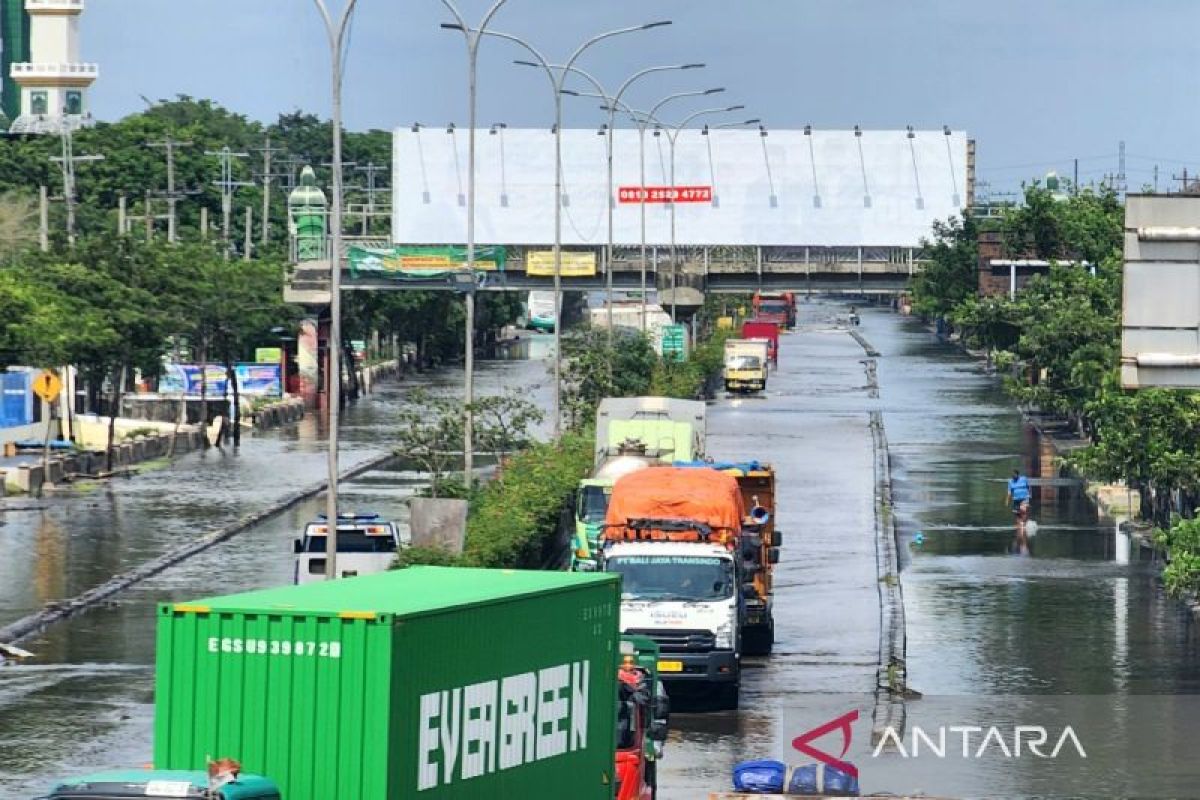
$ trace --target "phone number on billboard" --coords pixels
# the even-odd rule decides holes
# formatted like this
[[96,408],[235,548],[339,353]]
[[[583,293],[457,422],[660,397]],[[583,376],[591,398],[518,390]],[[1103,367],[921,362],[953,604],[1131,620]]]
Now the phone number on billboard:
[[649,187],[640,188],[636,187],[620,187],[618,195],[619,201],[625,203],[639,203],[644,201],[648,203],[683,202],[712,202],[712,190],[711,186]]
[[207,641],[207,650],[211,653],[223,653],[282,656],[311,657],[337,659],[341,657],[342,646],[340,642],[326,642],[232,638],[210,637]]

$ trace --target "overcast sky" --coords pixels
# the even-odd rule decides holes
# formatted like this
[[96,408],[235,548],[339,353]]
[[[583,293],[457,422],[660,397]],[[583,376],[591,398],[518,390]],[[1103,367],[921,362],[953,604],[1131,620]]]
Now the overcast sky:
[[[1127,142],[1129,187],[1151,183],[1158,163],[1162,188],[1186,165],[1197,172],[1200,107],[1196,102],[1200,56],[1192,39],[1200,21],[1198,0],[543,0],[509,0],[492,26],[525,37],[552,59],[562,59],[578,43],[596,32],[657,19],[672,19],[675,25],[601,42],[579,62],[611,87],[644,66],[704,60],[705,70],[651,76],[629,92],[634,105],[651,103],[670,92],[713,86],[728,87],[720,103],[743,103],[748,113],[776,127],[940,128],[944,123],[977,139],[979,176],[1000,191],[1055,168],[1068,177],[1078,157],[1081,183],[1117,170],[1118,141]],[[140,94],[154,100],[183,93],[208,98],[263,121],[297,108],[328,114],[327,45],[311,0],[90,0],[83,19],[83,58],[100,63],[101,76],[91,92],[95,115],[109,120],[144,107]],[[437,27],[449,18],[439,0],[359,0],[347,69],[345,119],[351,129],[466,120],[465,50],[461,35]],[[514,126],[548,126],[552,120],[552,99],[545,76],[510,63],[522,54],[514,44],[486,41],[480,65],[480,124],[502,121]],[[567,98],[568,125],[599,125],[602,115],[591,100]],[[458,0],[468,20],[478,20],[490,0]],[[675,113],[704,107],[682,101]]]

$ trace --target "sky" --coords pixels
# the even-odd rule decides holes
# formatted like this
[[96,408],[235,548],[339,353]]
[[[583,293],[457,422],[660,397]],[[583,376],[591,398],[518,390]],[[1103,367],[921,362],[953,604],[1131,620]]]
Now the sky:
[[[1118,172],[1119,141],[1126,142],[1128,186],[1152,186],[1156,164],[1162,190],[1183,170],[1200,173],[1200,154],[1194,144],[1200,125],[1200,54],[1189,38],[1200,22],[1200,2],[1193,0],[614,0],[508,0],[491,27],[526,39],[553,61],[563,60],[579,43],[599,32],[666,18],[673,25],[614,38],[589,49],[578,62],[611,88],[642,67],[704,61],[705,69],[650,75],[631,88],[626,98],[642,107],[676,91],[725,86],[718,104],[741,104],[771,127],[896,129],[905,127],[964,130],[977,141],[978,177],[997,196],[1053,169],[1070,178],[1077,158],[1081,184]],[[211,99],[261,121],[297,109],[329,114],[328,43],[311,0],[89,0],[82,22],[82,57],[101,66],[89,101],[97,118],[111,120],[145,107],[145,101],[183,94]],[[431,125],[466,124],[466,50],[461,33],[439,29],[451,17],[439,0],[358,0],[346,66],[344,116],[348,129],[392,128],[418,121]],[[479,61],[479,123],[548,128],[553,120],[553,97],[545,75],[511,62],[525,55],[514,43],[485,39]],[[567,126],[599,126],[604,116],[593,100],[566,97]],[[492,0],[456,0],[468,22],[478,22]],[[687,100],[670,107],[678,114],[705,107],[705,100]],[[345,0],[326,0],[337,9]]]

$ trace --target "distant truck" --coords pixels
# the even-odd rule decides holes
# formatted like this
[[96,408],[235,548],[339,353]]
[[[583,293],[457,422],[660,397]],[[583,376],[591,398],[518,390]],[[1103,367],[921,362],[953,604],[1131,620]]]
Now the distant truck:
[[622,576],[620,624],[622,635],[640,635],[652,639],[661,650],[657,668],[663,680],[709,683],[723,708],[738,707],[745,605],[741,588],[746,576],[741,545],[741,530],[745,515],[741,492],[735,478],[716,470],[657,466],[622,478],[615,483],[602,537],[601,561],[604,571]]
[[768,322],[774,322],[781,327],[790,329],[795,327],[796,321],[796,307],[794,294],[790,292],[758,292],[753,296],[752,305],[755,318]]
[[551,291],[530,291],[527,298],[525,320],[525,327],[536,331],[547,332],[554,332],[557,316],[556,311],[555,294]]
[[705,455],[706,424],[706,405],[702,402],[659,397],[604,398],[597,409],[593,474],[581,482],[576,493],[575,537],[573,542],[571,564],[575,571],[594,571],[596,567],[596,551],[601,527],[604,522],[613,483],[622,476],[656,464],[699,459]]
[[768,376],[769,344],[766,340],[754,339],[727,339],[724,348],[724,384],[727,392],[743,392],[766,391]]
[[741,335],[741,339],[765,339],[768,343],[768,357],[771,363],[777,365],[779,358],[779,326],[775,323],[760,320],[756,318],[743,323]]
[[207,771],[159,770],[120,770],[95,773],[59,782],[49,794],[37,800],[132,800],[136,798],[175,798],[182,800],[281,800],[280,790],[274,782],[258,776],[241,774],[232,782],[211,790]]

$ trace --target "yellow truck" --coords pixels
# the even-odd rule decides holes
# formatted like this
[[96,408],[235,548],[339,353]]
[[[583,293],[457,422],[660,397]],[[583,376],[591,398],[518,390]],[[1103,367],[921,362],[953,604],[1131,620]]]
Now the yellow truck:
[[766,339],[730,339],[725,341],[724,358],[724,379],[726,392],[738,392],[765,391],[767,385],[769,344]]

